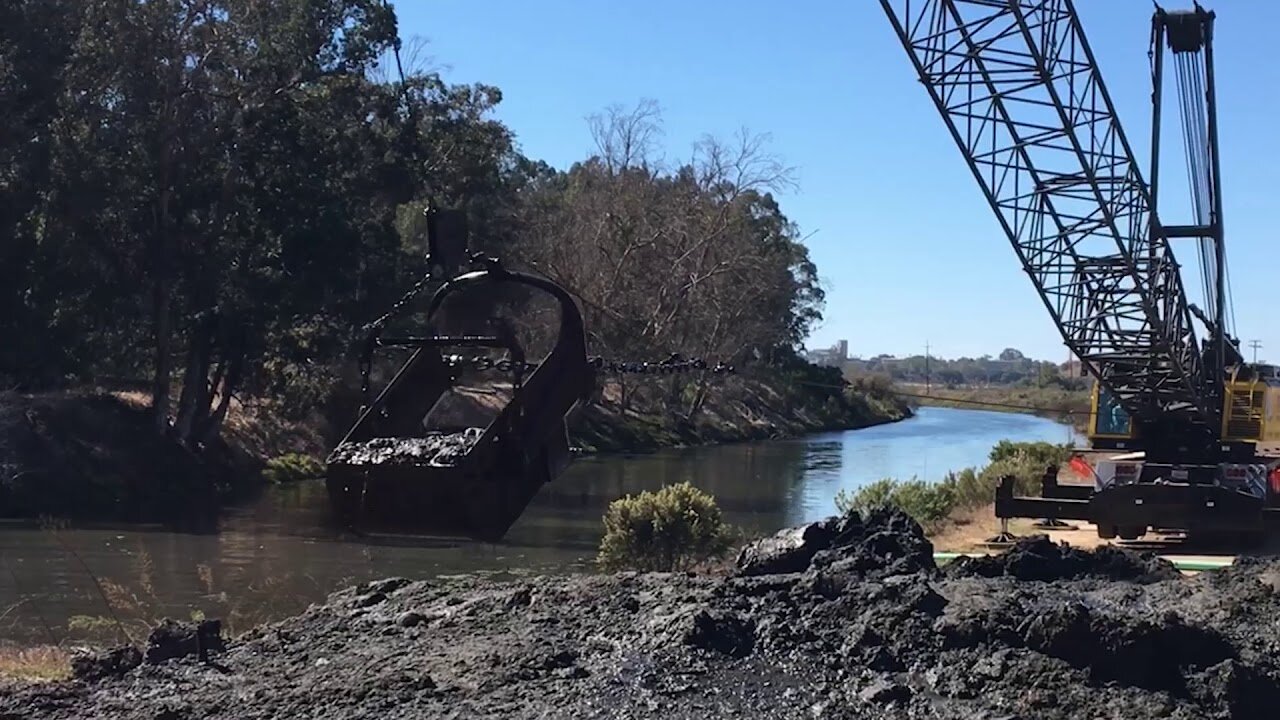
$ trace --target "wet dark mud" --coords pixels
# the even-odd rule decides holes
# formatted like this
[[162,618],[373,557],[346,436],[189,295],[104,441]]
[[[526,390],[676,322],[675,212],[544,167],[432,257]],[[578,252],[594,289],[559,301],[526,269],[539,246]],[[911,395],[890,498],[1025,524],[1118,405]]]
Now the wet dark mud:
[[[503,583],[479,579],[419,583],[394,578],[350,588],[301,614],[229,641],[170,641],[168,656],[118,653],[78,680],[0,692],[0,717],[195,718],[961,718],[965,719],[1170,718],[1270,718],[1280,704],[1280,561],[1257,559],[1190,578],[1170,571],[1159,559],[1117,550],[1087,553],[1029,540],[1001,558],[935,568],[930,547],[914,521],[893,511],[862,518],[852,515],[782,532],[745,549],[727,575],[639,574],[537,578]],[[169,628],[163,637],[195,638],[200,629]]]
[[330,462],[357,465],[416,465],[448,466],[455,464],[473,448],[483,434],[484,428],[469,428],[456,432],[433,432],[423,437],[391,438],[376,438],[368,441],[342,443],[331,453]]

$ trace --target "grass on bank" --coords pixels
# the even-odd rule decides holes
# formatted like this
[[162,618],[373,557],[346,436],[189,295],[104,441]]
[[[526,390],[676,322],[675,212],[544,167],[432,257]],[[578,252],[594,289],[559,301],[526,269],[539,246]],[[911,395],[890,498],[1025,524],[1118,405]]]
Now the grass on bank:
[[71,675],[70,654],[62,648],[53,646],[20,647],[0,644],[0,678],[29,682],[48,682],[69,679]]
[[323,478],[325,474],[325,465],[322,460],[312,455],[301,453],[286,453],[267,461],[262,472],[263,480],[269,484],[282,484],[312,479]]

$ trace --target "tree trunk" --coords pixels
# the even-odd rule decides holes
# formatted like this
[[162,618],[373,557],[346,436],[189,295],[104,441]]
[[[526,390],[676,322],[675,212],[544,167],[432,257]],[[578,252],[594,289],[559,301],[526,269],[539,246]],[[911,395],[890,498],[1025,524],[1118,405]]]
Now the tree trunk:
[[234,347],[228,349],[227,370],[223,383],[219,390],[218,405],[196,429],[195,440],[203,447],[217,440],[220,434],[221,427],[229,411],[229,406],[242,378],[244,366],[244,348],[242,342],[237,342]]
[[709,386],[704,378],[699,378],[696,382],[696,389],[694,397],[686,414],[686,419],[692,421],[702,409],[707,398]]
[[171,364],[172,360],[170,350],[172,332],[171,281],[169,275],[168,250],[165,226],[167,222],[167,196],[162,202],[160,226],[153,258],[153,265],[156,275],[154,284],[152,310],[154,334],[154,367],[152,397],[153,427],[161,436],[169,431]]
[[205,311],[202,316],[198,313],[197,321],[193,326],[175,425],[177,436],[183,442],[194,441],[194,429],[207,417],[210,399],[208,376],[213,346],[213,334],[217,328],[216,318],[211,311]]

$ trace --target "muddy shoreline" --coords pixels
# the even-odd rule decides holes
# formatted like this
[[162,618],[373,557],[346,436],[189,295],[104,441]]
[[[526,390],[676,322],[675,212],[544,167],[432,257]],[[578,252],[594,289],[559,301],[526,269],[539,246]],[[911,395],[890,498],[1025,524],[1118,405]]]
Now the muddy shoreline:
[[898,512],[881,512],[866,518],[847,516],[781,532],[747,547],[724,575],[640,574],[533,578],[500,583],[476,579],[414,582],[393,578],[336,592],[327,603],[224,643],[168,627],[153,662],[150,647],[68,682],[13,688],[0,694],[0,718],[518,717],[987,718],[1265,718],[1280,700],[1280,625],[1280,559],[1248,559],[1231,568],[1186,578],[1161,559],[1111,548],[1083,552],[1032,539],[997,558],[960,560],[939,569],[917,524]]

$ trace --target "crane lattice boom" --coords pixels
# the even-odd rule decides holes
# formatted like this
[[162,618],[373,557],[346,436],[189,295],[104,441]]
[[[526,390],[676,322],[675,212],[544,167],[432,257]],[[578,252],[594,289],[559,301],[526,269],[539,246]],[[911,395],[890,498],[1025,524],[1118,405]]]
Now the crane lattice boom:
[[1151,194],[1124,134],[1070,0],[880,0],[883,7],[1017,253],[1071,350],[1133,416],[1161,415],[1204,427],[1216,427],[1218,411],[1206,389],[1209,380],[1176,261],[1156,218]]

